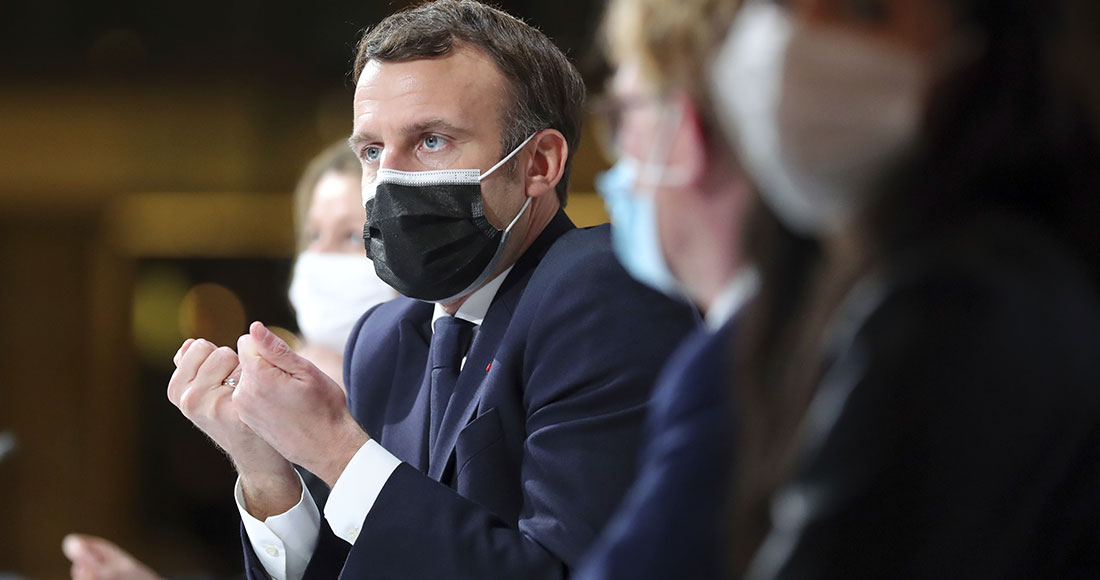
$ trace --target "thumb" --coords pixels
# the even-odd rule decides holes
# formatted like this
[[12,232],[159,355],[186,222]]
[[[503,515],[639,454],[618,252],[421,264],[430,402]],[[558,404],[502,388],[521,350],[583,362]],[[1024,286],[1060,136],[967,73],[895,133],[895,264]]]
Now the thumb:
[[94,563],[98,564],[103,563],[105,556],[93,541],[91,537],[80,534],[68,534],[63,538],[62,545],[62,551],[67,558],[75,563]]
[[[262,359],[272,366],[292,375],[299,375],[307,370],[309,366],[305,359],[291,349],[289,345],[266,327],[263,323],[256,321],[250,326],[247,338],[252,339],[239,341],[239,352],[243,355],[247,352]],[[242,342],[245,343],[245,349],[241,350]]]

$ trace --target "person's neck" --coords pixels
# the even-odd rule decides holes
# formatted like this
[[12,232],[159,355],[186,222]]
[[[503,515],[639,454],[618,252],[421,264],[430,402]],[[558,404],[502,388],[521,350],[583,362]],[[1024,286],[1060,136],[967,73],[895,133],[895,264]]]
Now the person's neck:
[[744,268],[745,257],[741,249],[744,222],[752,192],[752,186],[742,174],[723,162],[711,166],[701,187],[709,193],[700,197],[702,205],[695,212],[698,221],[689,238],[689,246],[684,254],[688,261],[685,265],[693,279],[684,282],[697,306],[705,313],[720,299]]
[[703,233],[708,231],[711,235],[697,237],[686,253],[689,258],[683,264],[683,276],[677,275],[693,301],[705,314],[725,292],[743,270],[744,258],[739,248],[740,240],[740,229],[726,225],[708,229],[707,225],[715,224],[703,224],[697,232]]
[[556,196],[556,191],[546,195],[532,199],[531,205],[529,209],[530,220],[518,245],[514,257],[516,259],[523,255],[534,243],[554,218],[560,208],[560,203]]
[[473,293],[480,289],[480,287],[461,297],[449,302],[442,303],[440,304],[444,311],[450,316],[455,316],[461,307]]

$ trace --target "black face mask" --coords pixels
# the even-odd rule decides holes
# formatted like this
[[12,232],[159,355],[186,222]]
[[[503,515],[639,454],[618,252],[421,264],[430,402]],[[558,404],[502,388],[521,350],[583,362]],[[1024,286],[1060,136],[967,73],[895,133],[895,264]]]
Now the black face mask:
[[447,302],[469,294],[486,281],[500,260],[513,227],[530,203],[530,197],[506,229],[498,230],[485,217],[480,182],[508,160],[528,142],[530,138],[483,175],[477,170],[449,170],[410,172],[382,169],[377,172],[373,193],[364,189],[366,217],[364,240],[367,257],[373,260],[376,272],[381,279],[405,296],[431,302]]

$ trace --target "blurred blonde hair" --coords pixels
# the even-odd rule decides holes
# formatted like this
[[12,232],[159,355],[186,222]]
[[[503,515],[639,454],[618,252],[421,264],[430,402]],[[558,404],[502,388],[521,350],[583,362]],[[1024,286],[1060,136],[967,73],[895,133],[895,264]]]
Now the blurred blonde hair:
[[719,48],[742,0],[609,0],[603,32],[607,53],[614,66],[620,66],[629,59],[635,59],[639,62],[643,78],[658,90],[665,92],[683,91],[692,97],[708,120],[712,117],[706,71],[712,58]]
[[344,139],[330,145],[310,161],[299,180],[294,193],[294,224],[297,242],[297,249],[299,253],[305,250],[309,244],[306,229],[309,211],[314,191],[318,183],[325,174],[330,173],[361,179],[362,171],[360,161]]

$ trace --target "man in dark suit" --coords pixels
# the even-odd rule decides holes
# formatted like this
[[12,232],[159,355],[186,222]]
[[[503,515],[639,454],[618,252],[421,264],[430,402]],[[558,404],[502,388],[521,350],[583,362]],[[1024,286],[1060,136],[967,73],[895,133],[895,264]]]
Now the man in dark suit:
[[[705,312],[707,325],[683,343],[662,371],[647,417],[639,477],[575,577],[586,579],[705,578],[725,577],[726,504],[737,432],[729,392],[732,344],[737,310],[754,294],[756,275],[743,259],[741,240],[753,189],[714,121],[703,68],[721,39],[739,3],[717,0],[682,4],[641,0],[611,0],[605,30],[615,71],[607,98],[625,111],[611,119],[622,124],[609,132],[618,136],[619,162],[597,182],[612,217],[616,252],[631,274],[655,288],[689,297]],[[663,95],[646,107],[626,107],[638,95]],[[646,34],[659,25],[662,35]]]
[[[475,2],[442,0],[391,16],[364,36],[357,61],[353,147],[363,163],[367,250],[380,276],[406,296],[368,311],[352,334],[344,361],[348,396],[258,322],[238,341],[238,355],[198,340],[182,346],[168,396],[230,454],[240,474],[236,495],[241,508],[249,575],[282,578],[558,578],[567,574],[606,521],[633,478],[644,407],[659,367],[696,321],[693,309],[633,282],[613,258],[606,227],[578,231],[563,213],[570,157],[578,141],[583,84],[569,61],[540,33],[505,14]],[[333,488],[322,515],[291,465],[303,465]]]

